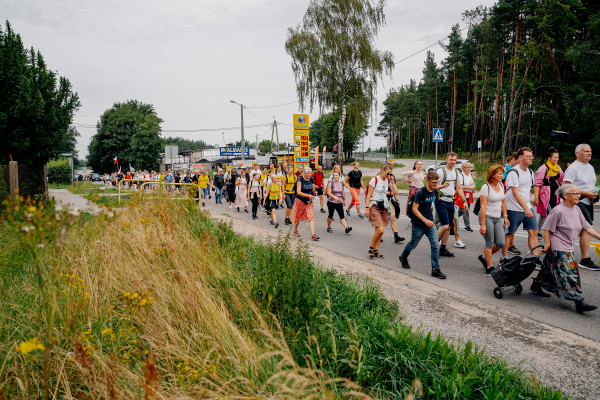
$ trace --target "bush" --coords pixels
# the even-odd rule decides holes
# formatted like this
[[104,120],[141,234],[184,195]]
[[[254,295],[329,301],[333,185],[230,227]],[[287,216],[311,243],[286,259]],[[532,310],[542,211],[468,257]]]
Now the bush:
[[4,171],[5,167],[4,166],[0,166],[0,202],[1,202],[9,196],[9,192],[6,181],[5,182],[4,175]]
[[71,179],[72,169],[68,159],[66,158],[64,159],[50,161],[47,166],[47,175],[49,183],[71,184]]

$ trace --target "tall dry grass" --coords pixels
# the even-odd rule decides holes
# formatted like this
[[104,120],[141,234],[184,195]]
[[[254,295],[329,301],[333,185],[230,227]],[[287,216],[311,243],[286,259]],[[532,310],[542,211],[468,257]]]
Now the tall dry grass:
[[[265,321],[250,296],[250,289],[219,244],[218,233],[200,229],[208,218],[187,203],[172,204],[159,199],[134,202],[115,216],[80,217],[37,208],[33,217],[22,211],[32,204],[10,204],[0,235],[5,259],[0,266],[3,292],[0,296],[0,398],[75,398],[79,399],[178,398],[280,399],[303,398],[335,399],[343,395],[337,391],[344,387],[343,397],[367,397],[351,382],[331,378],[317,369],[300,367],[294,360],[277,326],[271,321]],[[24,351],[30,338],[38,338],[43,345],[36,350]],[[39,236],[19,232],[25,225],[44,230]]]

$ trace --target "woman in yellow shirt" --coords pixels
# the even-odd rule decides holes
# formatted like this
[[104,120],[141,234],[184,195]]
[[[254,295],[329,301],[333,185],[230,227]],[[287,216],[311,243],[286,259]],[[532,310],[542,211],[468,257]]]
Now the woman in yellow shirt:
[[264,204],[265,208],[270,214],[271,219],[270,223],[277,229],[279,225],[277,222],[276,213],[276,209],[282,204],[283,200],[283,190],[280,178],[274,174],[270,183],[266,186],[266,190]]
[[285,225],[289,225],[293,222],[291,220],[294,202],[296,197],[296,186],[297,178],[294,172],[293,166],[288,166],[287,173],[284,178],[284,192],[286,207],[286,212]]

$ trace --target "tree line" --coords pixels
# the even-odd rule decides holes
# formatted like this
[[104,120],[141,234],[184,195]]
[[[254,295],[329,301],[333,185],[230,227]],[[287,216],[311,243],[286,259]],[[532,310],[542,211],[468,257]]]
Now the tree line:
[[387,96],[377,134],[385,137],[395,153],[419,154],[423,144],[425,152],[433,151],[432,132],[435,127],[445,128],[444,149],[473,154],[477,151],[479,142],[492,160],[503,158],[521,146],[530,146],[538,155],[552,143],[570,151],[578,142],[588,142],[597,149],[600,145],[600,65],[597,61],[600,54],[600,2],[588,0],[501,0],[491,8],[481,7],[462,13],[468,27],[464,38],[458,24],[453,27],[444,46],[448,54],[438,65],[432,53],[428,52],[424,65],[422,78],[418,83],[414,80],[390,91]]

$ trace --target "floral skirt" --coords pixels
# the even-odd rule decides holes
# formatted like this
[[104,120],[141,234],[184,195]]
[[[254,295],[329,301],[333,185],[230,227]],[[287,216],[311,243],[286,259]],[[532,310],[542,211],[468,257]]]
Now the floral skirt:
[[561,297],[567,300],[583,300],[578,265],[573,256],[572,252],[549,250],[543,261],[543,266],[536,279],[545,290],[555,293],[557,297]]
[[310,204],[305,204],[303,201],[296,197],[294,204],[293,210],[292,223],[295,223],[299,221],[314,221],[314,205],[312,201]]

